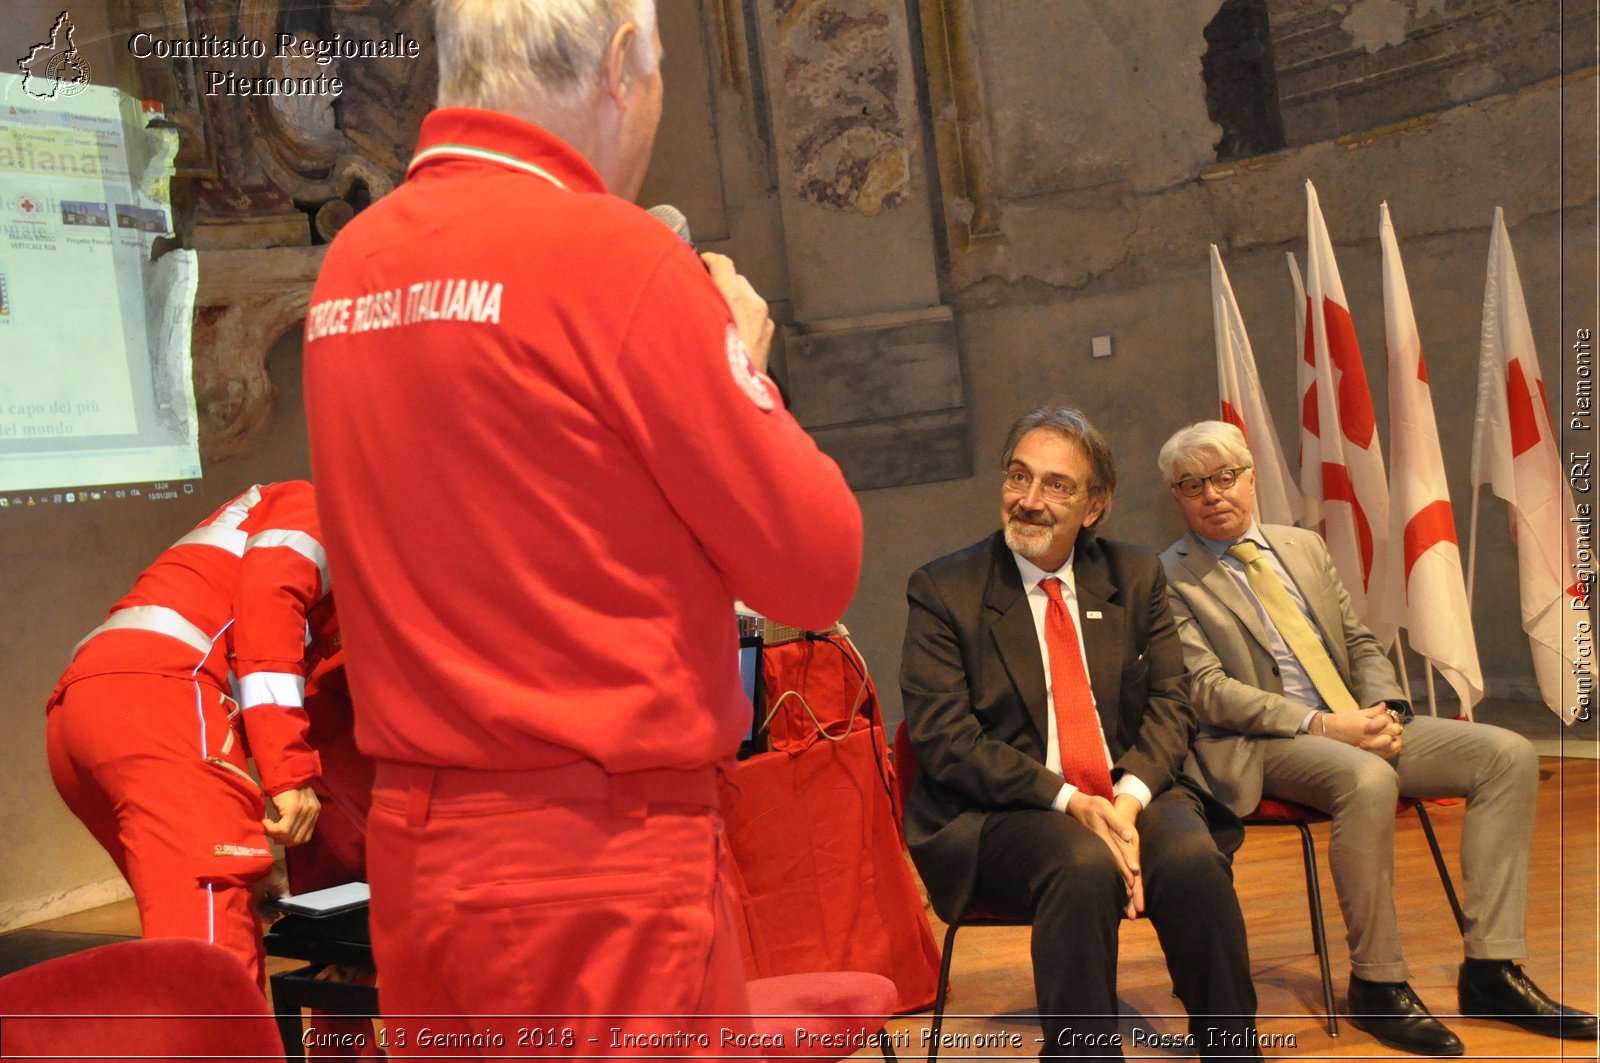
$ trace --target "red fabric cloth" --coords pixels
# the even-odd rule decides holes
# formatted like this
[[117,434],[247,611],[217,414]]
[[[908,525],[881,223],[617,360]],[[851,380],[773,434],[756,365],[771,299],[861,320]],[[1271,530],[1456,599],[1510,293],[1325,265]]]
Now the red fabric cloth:
[[0,1041],[8,1058],[38,1057],[68,1063],[114,1059],[228,1060],[232,1063],[265,1063],[284,1060],[283,1047],[270,1009],[262,993],[223,950],[198,941],[162,939],[109,944],[40,963],[0,979]]
[[[799,754],[827,736],[840,738],[862,724],[879,718],[875,688],[867,677],[865,664],[851,642],[838,636],[825,639],[806,639],[763,648],[761,659],[769,713],[769,750]],[[880,729],[877,749],[886,754]]]
[[[937,948],[898,833],[892,772],[870,682],[863,696],[854,648],[841,641],[791,643],[764,651],[764,674],[770,700],[782,702],[772,721],[773,744],[781,750],[748,758],[723,783],[723,805],[741,910],[746,972],[752,978],[822,971],[874,972],[896,983],[898,1011],[919,1010],[934,1001],[939,963]],[[809,715],[797,697],[783,698],[790,689],[803,694]]]
[[[491,1054],[557,1056],[719,1055],[728,1053],[721,1032],[749,1033],[749,1005],[723,869],[714,773],[673,773],[683,778],[620,781],[591,766],[497,773],[380,765],[373,794],[368,861],[375,883],[370,924],[388,1047],[397,1054],[433,1051],[418,1041],[424,1028],[436,1036],[492,1033],[505,1039]],[[629,1036],[668,1038],[658,1043],[628,1041]],[[671,791],[675,801],[650,798]],[[685,1040],[703,1033],[705,1045]]]
[[751,981],[748,986],[757,1042],[768,1058],[798,1057],[824,1060],[843,1059],[863,1047],[872,1047],[873,1039],[896,1008],[898,993],[892,980],[866,972],[824,972],[769,977]]
[[145,937],[188,937],[216,944],[231,952],[256,981],[264,987],[263,944],[250,886],[271,868],[272,856],[261,822],[265,805],[259,789],[246,773],[246,760],[219,692],[207,683],[159,676],[111,675],[85,678],[71,685],[47,719],[47,748],[52,778],[64,801],[112,857],[132,888]]

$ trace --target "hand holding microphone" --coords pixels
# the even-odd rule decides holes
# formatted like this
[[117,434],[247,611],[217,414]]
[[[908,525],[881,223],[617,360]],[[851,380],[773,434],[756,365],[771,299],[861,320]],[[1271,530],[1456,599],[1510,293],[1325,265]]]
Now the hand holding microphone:
[[[767,372],[768,360],[775,327],[770,318],[768,305],[743,275],[739,273],[729,257],[715,253],[699,253],[702,262],[730,308],[735,325],[756,368],[763,373]],[[693,248],[694,244],[686,217],[675,207],[664,204],[649,209],[648,213],[659,220]]]
[[759,371],[766,373],[771,344],[775,329],[769,315],[768,305],[743,275],[738,273],[731,259],[724,255],[707,252],[699,256],[727,302],[751,359]]

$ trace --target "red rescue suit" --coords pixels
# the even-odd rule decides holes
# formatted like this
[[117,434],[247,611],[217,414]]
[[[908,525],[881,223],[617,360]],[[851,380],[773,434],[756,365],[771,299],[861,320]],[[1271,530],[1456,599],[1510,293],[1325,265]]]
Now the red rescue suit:
[[[446,107],[426,117],[406,183],[357,216],[332,243],[311,299],[305,338],[307,422],[340,599],[361,748],[378,759],[368,845],[373,939],[385,1015],[427,1015],[433,1034],[506,1037],[506,1050],[552,1054],[726,1053],[720,1034],[748,1006],[722,862],[715,769],[733,757],[751,721],[737,666],[733,600],[809,628],[832,624],[853,594],[861,558],[861,513],[838,470],[777,401],[776,389],[753,365],[722,296],[689,246],[637,207],[611,195],[582,155],[546,131],[502,113]],[[513,1018],[443,1022],[446,1016],[560,1016],[540,1025]],[[418,1020],[386,1025],[395,1049]],[[614,1025],[644,1040],[614,1040]]]
[[[302,700],[308,614],[327,593],[326,563],[310,483],[294,481],[251,487],[164,552],[80,645],[48,701],[47,746],[53,780],[66,803],[111,855],[133,889],[145,936],[192,936],[228,948],[264,986],[261,933],[249,887],[271,867],[263,797],[306,786],[319,772],[319,759],[309,746]],[[261,786],[248,773],[247,756],[255,758]],[[230,669],[237,677],[238,700],[230,695]]]
[[[347,681],[341,635],[331,595],[315,610],[311,623],[315,638],[307,654],[306,712],[310,722],[310,741],[321,760],[321,773],[311,784],[321,806],[314,836],[304,844],[288,849],[285,853],[290,890],[299,894],[366,879],[366,819],[371,803],[374,763],[355,747],[354,712]],[[356,1059],[377,1057],[378,1036],[370,1019],[315,1011],[311,1023],[323,1036],[307,1049],[307,1059]],[[351,977],[353,972],[329,970],[328,977]],[[361,984],[374,984],[364,971],[356,976]]]
[[346,672],[341,634],[331,595],[323,604],[329,616],[313,615],[314,642],[309,650],[305,708],[309,721],[309,741],[321,760],[321,774],[310,783],[321,805],[315,833],[311,841],[285,851],[289,881],[293,893],[304,893],[356,881],[366,881],[366,822],[370,805],[375,763],[356,747],[353,708]]

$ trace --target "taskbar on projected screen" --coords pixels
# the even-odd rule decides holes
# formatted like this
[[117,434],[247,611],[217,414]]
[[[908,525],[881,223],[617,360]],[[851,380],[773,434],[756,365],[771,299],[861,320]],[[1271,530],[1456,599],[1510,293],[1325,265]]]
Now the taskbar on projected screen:
[[195,479],[78,487],[53,488],[49,490],[12,491],[0,493],[0,510],[54,508],[103,505],[109,503],[144,502],[157,502],[177,499],[193,495],[199,488],[199,478]]

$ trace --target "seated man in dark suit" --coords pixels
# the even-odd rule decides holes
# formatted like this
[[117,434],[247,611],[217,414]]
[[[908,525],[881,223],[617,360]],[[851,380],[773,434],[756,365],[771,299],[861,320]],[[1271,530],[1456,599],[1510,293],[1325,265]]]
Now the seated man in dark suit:
[[1466,955],[1458,981],[1461,1014],[1507,1021],[1552,1036],[1594,1039],[1596,1017],[1564,1008],[1541,992],[1514,961],[1525,958],[1527,886],[1538,769],[1529,742],[1504,728],[1412,714],[1388,657],[1355,615],[1323,540],[1312,531],[1254,522],[1254,466],[1241,431],[1230,424],[1208,420],[1173,434],[1159,454],[1160,471],[1191,531],[1162,554],[1202,729],[1194,751],[1210,790],[1240,815],[1252,811],[1264,794],[1310,806],[1332,815],[1329,859],[1347,930],[1352,969],[1349,992],[1351,1022],[1390,1047],[1430,1055],[1461,1055],[1463,1042],[1431,1015],[1409,986],[1393,901],[1393,835],[1397,797],[1467,797],[1462,839]]
[[1014,424],[1005,448],[999,532],[913,573],[901,677],[906,724],[923,767],[905,808],[906,839],[939,916],[952,921],[970,906],[1032,919],[1035,984],[1048,1055],[1121,1057],[1116,988],[1119,920],[1147,912],[1160,938],[1177,994],[1189,1011],[1193,1049],[1203,1057],[1259,1058],[1245,928],[1232,883],[1230,857],[1243,835],[1237,819],[1178,776],[1196,728],[1180,648],[1157,558],[1091,533],[1112,502],[1116,470],[1104,438],[1074,409],[1041,406]]

